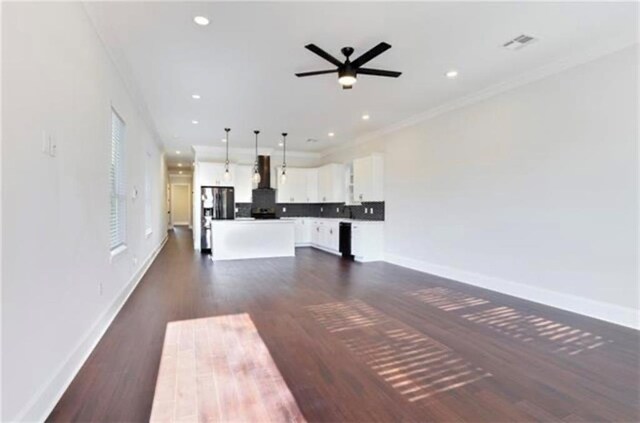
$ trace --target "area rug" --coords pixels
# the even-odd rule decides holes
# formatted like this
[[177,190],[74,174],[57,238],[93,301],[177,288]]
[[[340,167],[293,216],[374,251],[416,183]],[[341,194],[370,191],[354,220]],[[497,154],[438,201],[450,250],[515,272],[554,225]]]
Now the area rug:
[[150,420],[156,422],[303,422],[304,418],[251,319],[247,313],[167,323],[164,343]]

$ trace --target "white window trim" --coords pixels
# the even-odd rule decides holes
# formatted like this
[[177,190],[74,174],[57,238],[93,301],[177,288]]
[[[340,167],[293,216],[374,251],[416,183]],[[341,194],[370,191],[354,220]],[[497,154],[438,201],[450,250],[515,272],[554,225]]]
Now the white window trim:
[[[121,162],[119,163],[123,166],[121,178],[124,180],[120,181],[123,186],[116,187],[115,195],[124,201],[123,222],[118,222],[119,226],[123,228],[123,232],[121,242],[114,246],[111,246],[111,237],[109,238],[110,250],[110,263],[116,257],[120,255],[127,250],[127,246],[126,242],[127,238],[126,228],[127,224],[127,201],[128,203],[126,184],[126,159],[125,155],[126,149],[124,143],[124,135],[126,128],[126,123],[122,117],[113,106],[109,109],[111,110],[110,119],[111,123],[110,127],[111,129],[110,133],[111,155],[113,155],[113,124],[114,114],[122,123],[123,131],[123,135],[120,146],[121,150],[120,155]],[[114,194],[112,185],[109,189],[109,195],[110,201],[112,201]],[[119,193],[119,188],[123,189],[124,193]]]

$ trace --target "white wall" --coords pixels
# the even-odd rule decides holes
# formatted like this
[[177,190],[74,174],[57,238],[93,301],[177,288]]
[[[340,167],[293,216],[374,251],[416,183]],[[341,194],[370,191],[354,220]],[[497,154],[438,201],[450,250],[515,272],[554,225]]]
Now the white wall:
[[[3,3],[2,24],[2,207],[2,263],[3,294],[2,299],[2,421],[31,421],[44,419],[144,270],[150,258],[166,237],[165,185],[167,180],[163,156],[149,128],[145,125],[89,21],[80,3],[44,3]],[[126,123],[127,190],[139,189],[140,196],[127,204],[127,251],[110,262],[109,239],[109,216],[110,108],[113,104]],[[153,233],[145,237],[144,207],[145,159],[148,153],[155,164],[152,175]],[[57,142],[57,155],[54,159],[41,153],[42,130],[52,134]]]
[[480,102],[433,118],[324,158],[325,162],[344,161],[375,151],[384,151],[386,211],[385,256],[388,261],[631,326],[638,327],[638,207],[638,50],[635,46],[498,95]]

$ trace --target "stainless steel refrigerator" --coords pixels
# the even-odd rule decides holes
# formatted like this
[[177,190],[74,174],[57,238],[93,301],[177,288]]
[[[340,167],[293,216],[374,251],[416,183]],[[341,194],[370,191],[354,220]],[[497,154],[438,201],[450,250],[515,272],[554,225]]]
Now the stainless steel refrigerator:
[[201,189],[201,251],[211,251],[212,245],[212,227],[211,220],[217,220],[234,219],[235,215],[234,188],[230,187],[203,186]]

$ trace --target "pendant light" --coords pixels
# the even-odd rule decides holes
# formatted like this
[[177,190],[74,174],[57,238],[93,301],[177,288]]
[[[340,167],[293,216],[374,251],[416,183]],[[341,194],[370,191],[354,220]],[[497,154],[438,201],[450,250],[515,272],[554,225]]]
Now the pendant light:
[[231,175],[229,169],[229,136],[230,128],[225,128],[226,136],[226,152],[225,169],[224,180],[228,182],[231,178]]
[[287,133],[282,133],[283,139],[283,161],[282,168],[281,179],[282,185],[286,183],[287,176],[286,175],[286,139]]
[[256,152],[255,158],[253,180],[254,184],[258,185],[261,181],[261,179],[258,167],[258,134],[261,132],[258,130],[254,130],[255,138],[255,154]]

